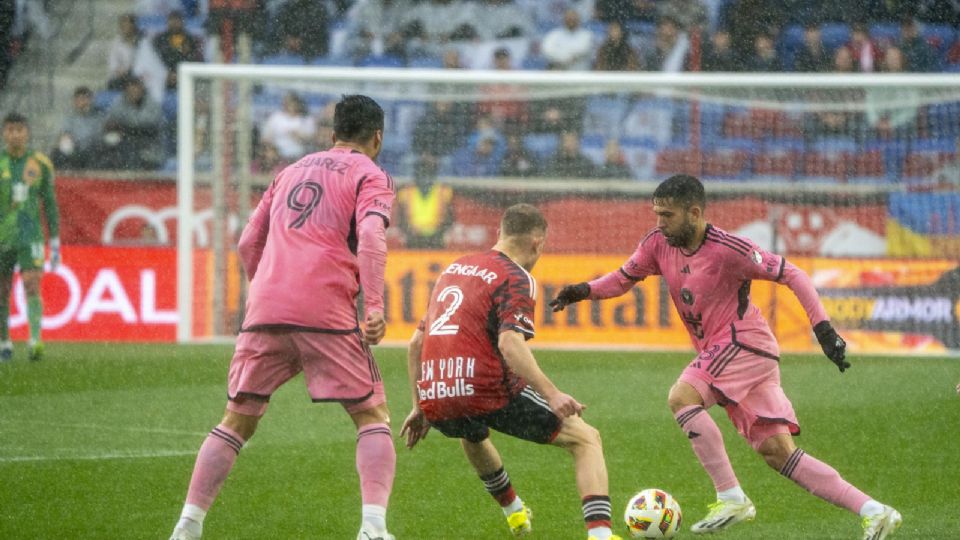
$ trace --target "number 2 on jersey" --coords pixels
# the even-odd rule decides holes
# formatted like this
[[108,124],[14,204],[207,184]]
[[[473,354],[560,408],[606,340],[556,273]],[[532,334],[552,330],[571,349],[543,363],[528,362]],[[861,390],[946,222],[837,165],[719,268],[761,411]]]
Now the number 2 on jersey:
[[444,312],[430,325],[429,335],[456,335],[459,330],[459,324],[448,324],[451,318],[461,305],[464,297],[462,289],[454,284],[443,289],[437,297],[437,302],[445,302],[448,297],[452,297],[451,301]]
[[[300,213],[288,227],[298,229],[304,224],[321,200],[323,193],[323,188],[318,183],[311,181],[307,181],[296,185],[289,193],[287,199],[287,206],[291,209]],[[301,202],[300,197],[302,192],[306,192],[306,200]]]

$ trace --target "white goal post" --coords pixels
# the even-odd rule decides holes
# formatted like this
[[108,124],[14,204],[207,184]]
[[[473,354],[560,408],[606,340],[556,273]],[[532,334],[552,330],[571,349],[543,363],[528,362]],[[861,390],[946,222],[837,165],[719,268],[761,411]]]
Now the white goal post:
[[[348,93],[366,93],[379,100],[459,100],[476,103],[492,96],[483,88],[500,85],[523,88],[523,99],[582,98],[610,94],[640,94],[653,97],[727,105],[741,104],[778,111],[836,110],[862,112],[870,105],[860,101],[810,100],[805,92],[849,89],[893,91],[880,106],[891,109],[960,101],[960,74],[802,74],[662,73],[447,70],[206,64],[185,63],[178,66],[177,163],[178,202],[177,269],[178,342],[228,338],[236,329],[216,326],[209,332],[197,332],[195,316],[196,252],[200,210],[195,195],[199,185],[210,185],[212,215],[207,211],[202,217],[213,219],[212,262],[206,278],[213,282],[227,278],[219,273],[233,248],[227,230],[227,190],[239,191],[244,213],[252,178],[247,161],[237,157],[251,155],[249,135],[253,127],[249,101],[253,86],[277,86],[337,96]],[[631,197],[650,192],[659,176],[639,172],[633,179],[558,184],[549,178],[519,182],[514,178],[454,178],[451,182],[468,188],[560,190],[588,193],[612,192]],[[800,193],[872,193],[903,189],[900,184],[815,183],[792,181],[788,188],[782,188],[779,179],[754,175],[749,183],[737,180],[715,182],[710,189],[716,191],[768,193],[786,189]],[[197,120],[196,107],[202,91],[209,107],[213,171],[198,171],[194,130]],[[905,104],[897,89],[913,92]],[[247,215],[237,215],[235,222],[242,226]],[[402,182],[405,175],[388,169]],[[218,180],[229,176],[229,183]]]

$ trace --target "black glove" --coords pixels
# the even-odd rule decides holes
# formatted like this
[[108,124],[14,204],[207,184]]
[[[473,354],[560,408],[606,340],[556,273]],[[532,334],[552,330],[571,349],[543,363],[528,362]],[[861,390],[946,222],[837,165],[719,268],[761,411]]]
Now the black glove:
[[829,321],[824,320],[817,324],[813,329],[816,337],[821,346],[824,353],[839,369],[841,373],[851,366],[849,362],[845,360],[845,354],[846,342],[837,333],[832,326]]
[[560,290],[555,299],[548,303],[554,312],[561,311],[569,304],[579,302],[588,298],[590,294],[590,287],[588,283],[584,282],[573,285],[565,286]]

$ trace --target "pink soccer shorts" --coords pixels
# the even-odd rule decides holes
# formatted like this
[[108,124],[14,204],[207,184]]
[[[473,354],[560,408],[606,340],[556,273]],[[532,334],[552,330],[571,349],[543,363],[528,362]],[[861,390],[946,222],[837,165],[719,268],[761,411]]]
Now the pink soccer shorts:
[[800,434],[800,428],[792,405],[780,386],[779,361],[750,352],[731,342],[727,341],[704,350],[685,368],[678,380],[694,387],[703,399],[705,409],[717,404],[724,407],[729,417],[740,434],[756,449],[768,438],[779,433]]
[[336,401],[341,403],[349,414],[372,408],[385,402],[384,390],[379,370],[371,353],[358,332],[341,334],[278,330],[239,333],[228,376],[228,409],[241,414],[260,416],[265,412],[270,396],[282,385],[302,371],[304,375],[308,392],[314,402]]

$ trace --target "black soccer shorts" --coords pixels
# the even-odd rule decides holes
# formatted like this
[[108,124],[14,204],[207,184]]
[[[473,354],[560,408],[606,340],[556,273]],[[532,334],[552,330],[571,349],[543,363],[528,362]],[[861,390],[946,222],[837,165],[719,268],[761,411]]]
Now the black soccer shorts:
[[473,443],[478,443],[488,438],[490,429],[521,439],[540,444],[547,444],[553,441],[561,429],[562,420],[554,414],[543,397],[531,388],[527,386],[504,407],[496,411],[479,416],[470,416],[436,421],[430,424],[448,438],[464,438]]

